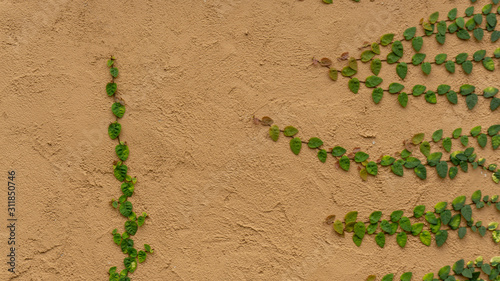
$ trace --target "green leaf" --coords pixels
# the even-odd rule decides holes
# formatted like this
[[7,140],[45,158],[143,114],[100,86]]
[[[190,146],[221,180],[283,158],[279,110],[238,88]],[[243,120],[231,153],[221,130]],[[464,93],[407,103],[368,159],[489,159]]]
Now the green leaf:
[[296,135],[299,131],[294,127],[292,126],[289,126],[285,127],[284,131],[284,135],[288,137],[292,137]]
[[478,136],[481,132],[482,128],[481,126],[475,126],[477,127],[472,128],[470,132],[470,134],[474,137]]
[[394,41],[391,47],[392,51],[396,56],[401,57],[403,56],[403,51],[404,49],[402,44],[401,41]]
[[402,210],[398,210],[393,212],[392,212],[390,216],[391,220],[391,221],[396,222],[398,222],[401,218],[403,214],[403,211]]
[[493,43],[497,41],[499,38],[500,40],[500,31],[493,31],[491,35],[491,42],[493,42]]
[[[408,70],[407,64],[404,62],[402,62],[398,64],[396,68],[396,71],[399,77],[404,80],[406,78]],[[378,73],[375,74],[378,75]]]
[[467,222],[471,221],[472,217],[472,210],[470,205],[466,205],[461,208],[461,213],[464,217]]
[[415,218],[419,218],[422,217],[425,212],[425,206],[423,205],[419,205],[414,208],[413,213]]
[[472,202],[477,204],[481,199],[482,198],[482,194],[481,190],[478,190],[474,192],[471,197]]
[[118,76],[119,72],[117,68],[113,67],[111,67],[110,70],[110,74],[115,78]]
[[465,84],[460,87],[460,94],[464,96],[468,95],[474,92],[476,88],[477,87],[467,84]]
[[452,91],[449,91],[446,95],[449,102],[453,104],[457,104],[458,100],[458,98],[456,92]]
[[500,135],[497,135],[493,136],[491,142],[492,140],[492,147],[495,151],[500,145]]
[[380,59],[374,59],[373,61],[372,59],[370,66],[371,70],[374,75],[378,75],[380,73],[382,65],[382,63]]
[[389,274],[385,275],[382,279],[382,281],[393,281],[394,275],[395,274]]
[[398,233],[396,237],[397,243],[401,248],[404,248],[407,242],[407,234],[405,232],[401,232],[399,233]]
[[420,234],[422,232],[424,225],[423,223],[417,223],[413,225],[412,226],[412,235],[416,236]]
[[435,131],[432,136],[433,141],[436,142],[440,141],[442,138],[443,134],[443,130],[442,129],[438,129],[440,130]]
[[382,212],[380,211],[376,211],[372,213],[371,213],[369,217],[370,224],[375,224],[380,221],[380,220],[382,216]]
[[336,220],[333,225],[333,227],[334,231],[341,235],[344,233],[344,228],[343,224],[340,220]]
[[345,155],[343,156],[339,159],[339,164],[342,169],[346,171],[349,171],[350,165],[350,159],[346,156]]
[[377,244],[380,248],[384,248],[385,244],[385,234],[383,232],[379,232],[375,237],[375,240]]
[[418,133],[420,134],[415,134],[412,138],[412,143],[415,145],[417,145],[421,143],[425,137],[425,134],[423,133]]
[[125,144],[126,143],[120,142],[120,144],[115,147],[115,151],[117,155],[120,160],[125,161],[128,159],[129,153],[129,149],[127,145]]
[[465,263],[466,262],[463,259],[456,262],[455,263],[452,268],[452,270],[453,270],[455,274],[459,275],[463,272]]
[[401,92],[404,88],[404,85],[403,85],[399,83],[391,83],[389,86],[389,93],[393,94]]
[[279,139],[280,131],[279,127],[276,125],[272,125],[269,130],[269,135],[272,140],[276,142]]
[[358,212],[356,211],[352,211],[348,213],[347,213],[344,218],[345,223],[347,224],[352,222],[356,222],[358,214]]
[[466,74],[470,74],[472,72],[473,66],[472,62],[469,60],[465,61],[462,65],[462,67],[463,69]]
[[412,277],[412,272],[407,272],[403,274],[400,278],[401,281],[411,281]]
[[403,168],[403,164],[400,162],[396,161],[391,167],[391,171],[396,175],[401,176],[403,176],[404,172]]
[[423,244],[427,246],[430,246],[432,238],[432,237],[429,231],[425,230],[420,233],[420,239]]
[[457,8],[453,8],[453,9],[449,11],[448,15],[448,19],[451,21],[455,20],[457,15]]
[[319,160],[323,163],[325,163],[327,159],[327,151],[324,149],[320,149],[322,150],[319,150],[317,155]]
[[389,166],[393,164],[395,160],[396,159],[388,155],[386,155],[381,158],[381,163],[379,163],[383,166]]
[[386,34],[382,36],[380,40],[380,44],[383,46],[385,46],[389,45],[392,41],[394,37],[394,34],[390,33],[392,34]]
[[381,84],[383,81],[383,79],[377,76],[370,76],[366,78],[366,82],[365,83],[366,87],[370,88],[374,88]]
[[401,57],[397,55],[393,52],[392,52],[387,55],[386,62],[389,64],[393,64],[397,62],[401,59]]
[[416,33],[417,28],[415,27],[411,27],[407,29],[406,29],[403,34],[405,38],[405,40],[409,41],[409,40],[413,39]]
[[111,139],[115,139],[120,135],[121,129],[121,125],[117,122],[113,122],[115,123],[111,123],[108,127],[108,135],[109,135]]
[[417,65],[421,64],[425,58],[426,56],[426,54],[418,53],[416,54],[412,57],[412,64],[416,66]]
[[112,111],[115,116],[119,118],[122,118],[125,112],[125,106],[118,102],[117,102],[112,105]]
[[462,208],[465,204],[466,197],[464,196],[458,196],[460,197],[456,197],[452,202],[452,205],[455,211],[458,211],[462,209]]
[[438,86],[437,92],[439,95],[443,95],[449,92],[451,88],[451,86],[444,84],[442,84]]
[[117,88],[117,84],[115,83],[108,83],[106,86],[106,92],[108,96],[113,96],[116,92]]
[[473,34],[476,39],[476,40],[481,41],[483,39],[484,35],[484,30],[480,28],[477,28],[473,30]]
[[366,165],[366,167],[367,173],[371,175],[376,176],[378,173],[378,167],[376,163],[372,161],[370,162]]
[[487,142],[487,135],[485,134],[480,134],[478,137],[478,143],[483,149],[486,146]]
[[363,239],[365,235],[366,231],[366,228],[363,222],[357,222],[354,226],[354,231],[355,235],[361,239]]
[[415,167],[414,171],[415,173],[420,179],[425,180],[427,175],[427,171],[425,166],[421,164],[416,167]]
[[[447,279],[449,275],[451,268],[450,266],[445,266],[441,268],[438,273],[438,276],[443,280]],[[438,239],[436,234],[436,236],[436,242]]]
[[490,13],[492,9],[492,4],[489,4],[485,5],[482,9],[482,13],[486,15]]
[[375,54],[379,55],[381,54],[380,49],[380,47],[378,43],[375,42],[371,44],[371,49]]
[[466,61],[468,57],[468,53],[459,53],[461,54],[457,55],[455,60],[457,64],[462,64]]
[[360,87],[360,83],[359,79],[355,78],[349,79],[348,86],[352,93],[358,94],[359,89]]
[[[439,230],[436,234],[436,245],[439,247],[443,246],[443,245],[446,241],[448,238],[448,231],[447,231],[443,229],[441,230]],[[438,272],[440,273],[439,275],[441,276],[441,271]],[[449,265],[448,268],[448,273],[450,269],[449,270]]]
[[442,145],[445,150],[445,151],[449,152],[451,151],[452,143],[451,138],[448,137],[443,140]]
[[461,142],[463,146],[467,146],[468,144],[468,136],[465,135],[460,137],[460,142]]
[[495,97],[493,98],[492,99],[490,105],[490,109],[493,111],[497,109],[500,105],[500,99]]
[[435,59],[435,63],[438,65],[439,65],[443,64],[446,60],[447,58],[447,54],[440,54],[436,55]]
[[469,110],[472,110],[476,105],[478,101],[478,96],[475,94],[471,94],[466,97],[466,104]]
[[310,138],[308,142],[308,147],[312,149],[318,148],[323,145],[323,141],[320,139],[316,137],[312,137],[314,138]]
[[137,268],[137,264],[136,259],[131,257],[128,257],[124,259],[124,265],[128,272],[133,273],[136,269]]
[[116,179],[120,181],[124,181],[127,175],[128,168],[126,165],[118,164],[120,165],[116,165],[114,169],[114,175]]
[[414,157],[408,157],[405,161],[404,166],[409,169],[415,168],[416,167],[421,164],[421,161],[418,159]]
[[411,232],[412,230],[412,226],[410,221],[408,217],[402,217],[399,222],[400,227],[405,231]]
[[347,66],[343,68],[341,72],[342,76],[349,77],[354,75],[358,72],[357,71],[348,66]]
[[295,155],[297,155],[299,154],[302,147],[302,143],[301,139],[297,137],[290,140],[290,147],[292,151]]
[[493,87],[487,87],[489,88],[485,88],[483,92],[483,97],[486,98],[490,98],[496,95],[499,91],[497,88]]
[[422,62],[421,68],[424,74],[429,75],[431,71],[432,68],[430,63],[428,62],[424,62],[423,64]]
[[413,88],[412,92],[413,96],[419,96],[425,92],[426,88],[425,86],[421,85],[415,85]]
[[483,65],[486,69],[490,71],[494,71],[495,69],[495,63],[491,57],[487,57],[482,61]]
[[494,53],[494,57],[496,58],[500,58],[500,47],[496,49],[495,49]]
[[428,103],[435,104],[437,103],[437,98],[435,93],[431,91],[428,91],[425,95],[425,99]]
[[460,39],[464,40],[468,40],[470,39],[470,35],[466,29],[462,29],[457,32],[457,37]]
[[137,231],[138,227],[137,223],[129,220],[130,221],[125,222],[125,228],[128,234],[133,235],[135,235]]
[[338,70],[331,68],[329,70],[329,76],[333,81],[337,81],[338,79]]
[[408,95],[404,92],[403,92],[398,95],[398,101],[400,105],[404,108],[406,108],[408,101]]
[[381,88],[377,88],[373,90],[372,94],[372,98],[375,104],[378,104],[380,102],[383,97],[383,89]]
[[135,188],[134,189],[134,184],[130,182],[123,182],[121,186],[122,193],[127,197],[128,197],[132,196]]
[[427,157],[428,165],[431,165],[429,166],[433,167],[439,164],[441,160],[442,156],[442,152],[436,152],[431,154]]
[[484,59],[484,58],[486,54],[486,50],[480,50],[476,51],[473,55],[473,57],[474,61],[478,62]]
[[127,201],[125,201],[120,205],[119,210],[122,215],[126,217],[130,216],[132,213],[133,206],[131,202]]
[[138,252],[138,262],[141,263],[145,261],[146,260],[146,256],[147,256],[146,252],[145,252],[141,250],[141,251]]
[[369,155],[367,153],[363,152],[360,151],[355,154],[354,160],[358,163],[360,163],[366,161],[369,157]]
[[415,51],[418,52],[420,51],[423,45],[423,38],[419,36],[418,36],[412,39],[412,46]]
[[441,178],[446,178],[446,177],[448,173],[448,163],[445,161],[441,161],[436,167],[438,175]]
[[332,149],[332,155],[336,157],[339,157],[345,154],[346,153],[346,149],[342,148],[344,147],[337,146]]
[[427,157],[430,155],[430,149],[431,151],[430,144],[426,141],[424,141],[424,142],[420,144],[420,150],[423,155]]
[[367,62],[371,60],[375,55],[375,53],[371,50],[364,50],[366,51],[362,52],[361,57],[361,61],[363,62]]
[[455,73],[455,63],[452,61],[450,60],[446,62],[445,65],[446,70],[451,73]]

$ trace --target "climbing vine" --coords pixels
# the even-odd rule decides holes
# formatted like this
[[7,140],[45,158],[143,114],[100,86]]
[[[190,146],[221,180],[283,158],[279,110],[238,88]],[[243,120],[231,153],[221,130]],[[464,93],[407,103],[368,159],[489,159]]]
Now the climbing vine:
[[[370,155],[359,148],[354,149],[348,153],[347,149],[338,145],[327,150],[322,140],[317,137],[312,137],[305,141],[298,137],[299,130],[292,126],[286,126],[283,130],[278,127],[270,117],[264,117],[255,121],[265,126],[269,126],[269,136],[273,141],[277,142],[281,135],[290,139],[289,144],[291,151],[298,156],[304,144],[311,149],[317,150],[317,158],[325,164],[330,154],[335,159],[338,167],[345,171],[349,171],[351,166],[358,165],[360,176],[365,181],[369,175],[376,176],[382,168],[387,167],[394,175],[403,176],[405,168],[413,170],[418,177],[424,181],[427,177],[428,169],[435,169],[439,177],[454,179],[460,171],[467,172],[470,166],[474,169],[480,167],[491,174],[492,180],[496,183],[500,183],[500,172],[497,168],[497,164],[486,164],[486,159],[478,157],[474,147],[469,146],[470,139],[476,139],[478,145],[483,149],[490,141],[492,149],[497,150],[500,146],[500,125],[489,126],[486,133],[482,133],[482,127],[478,126],[471,129],[470,134],[462,134],[462,128],[456,128],[449,137],[444,137],[442,128],[432,133],[432,140],[425,140],[425,133],[417,133],[409,140],[404,140],[405,148],[394,156],[384,155],[375,160],[370,160]],[[464,149],[451,152],[454,139],[458,140]],[[437,144],[444,151],[431,152],[431,142]],[[426,159],[420,159],[413,156],[413,151],[418,149]],[[443,152],[450,153],[449,160],[443,159]]]
[[[441,268],[437,274],[429,273],[423,276],[423,281],[443,280],[447,281],[464,280],[484,280],[480,278],[481,273],[487,276],[489,280],[499,280],[500,264],[500,256],[498,256],[491,258],[490,262],[485,262],[482,256],[481,256],[472,261],[465,263],[465,259],[458,260],[451,266],[448,265]],[[413,276],[413,272],[406,272],[401,275],[399,280],[404,281],[411,281]],[[394,281],[395,274],[391,273],[383,276],[382,281]],[[375,281],[377,276],[371,275],[367,277],[366,281]],[[468,278],[466,279],[460,279],[462,278]]]
[[117,85],[115,81],[119,73],[118,68],[116,68],[116,58],[112,56],[107,63],[111,76],[111,80],[106,86],[106,92],[108,96],[113,98],[114,102],[111,107],[111,111],[115,117],[115,121],[111,123],[108,128],[108,135],[113,140],[117,140],[117,144],[115,148],[116,155],[119,160],[114,162],[113,167],[113,174],[118,181],[122,182],[120,187],[122,194],[118,200],[112,199],[111,203],[112,207],[119,210],[119,213],[127,219],[124,225],[124,231],[121,235],[116,228],[112,232],[113,240],[121,249],[123,253],[127,255],[124,259],[124,268],[121,272],[117,272],[117,267],[111,267],[109,270],[109,281],[131,281],[127,274],[135,272],[137,264],[145,261],[148,253],[153,253],[153,249],[148,244],[144,244],[144,250],[137,250],[134,246],[134,242],[131,237],[135,235],[140,227],[144,224],[148,215],[144,212],[138,217],[133,210],[133,205],[128,199],[133,195],[137,181],[136,177],[131,177],[128,173],[128,167],[123,163],[128,159],[130,151],[127,143],[120,139],[120,135],[122,127],[118,121],[125,115],[125,106],[124,101],[117,96]]
[[486,206],[495,206],[498,211],[500,211],[499,195],[489,196],[487,195],[483,197],[481,191],[477,190],[472,194],[470,203],[466,203],[466,196],[458,196],[450,204],[447,202],[440,202],[436,204],[433,211],[426,211],[425,205],[420,205],[415,207],[411,216],[404,216],[404,212],[400,210],[393,211],[387,219],[382,219],[383,213],[380,211],[375,211],[370,214],[368,221],[357,221],[358,215],[358,211],[353,211],[346,214],[343,221],[336,219],[336,215],[327,216],[326,223],[333,226],[333,230],[338,234],[342,236],[346,233],[353,233],[352,240],[360,248],[365,235],[374,235],[377,245],[382,248],[386,245],[386,236],[396,235],[396,240],[398,245],[403,248],[405,247],[408,239],[408,235],[418,236],[421,243],[427,246],[431,245],[433,235],[437,246],[440,247],[447,241],[450,230],[457,230],[459,239],[464,238],[468,230],[479,233],[483,238],[489,230],[492,238],[495,243],[500,243],[500,230],[497,230],[498,226],[498,222],[492,222],[483,225],[482,221],[475,222],[473,218],[473,205],[476,209],[480,209]]

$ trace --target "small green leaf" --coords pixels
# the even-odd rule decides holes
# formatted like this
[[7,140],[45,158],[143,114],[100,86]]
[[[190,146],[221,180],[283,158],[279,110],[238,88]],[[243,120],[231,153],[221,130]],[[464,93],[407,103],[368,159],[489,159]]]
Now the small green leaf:
[[386,34],[382,36],[380,40],[380,44],[383,46],[385,46],[389,45],[392,41],[394,37],[394,34],[390,33],[392,34]]
[[120,142],[120,144],[115,147],[115,151],[117,155],[120,160],[125,161],[128,159],[129,153],[129,149],[127,145],[122,142]]
[[424,62],[423,64],[422,62],[421,68],[424,74],[429,75],[431,71],[432,68],[430,63],[428,62]]
[[431,151],[430,144],[426,141],[424,141],[424,142],[420,144],[420,150],[423,155],[427,157],[430,155],[430,149]]
[[366,82],[365,83],[366,87],[370,88],[374,88],[381,84],[383,81],[383,79],[377,76],[370,76],[366,78]]
[[421,64],[425,58],[426,56],[426,54],[418,53],[416,54],[412,57],[412,64],[416,66],[417,65]]
[[137,231],[138,227],[137,223],[129,220],[130,221],[125,222],[125,229],[129,235],[135,235]]
[[419,218],[422,217],[425,212],[425,206],[423,205],[419,205],[414,208],[413,213],[415,218]]
[[424,225],[424,223],[417,223],[413,225],[412,226],[412,235],[416,236],[420,234],[422,232]]
[[371,50],[366,50],[361,53],[361,61],[363,62],[367,62],[371,60],[375,55],[375,53]]
[[478,96],[475,94],[471,94],[466,97],[466,104],[469,110],[472,110],[476,105],[478,101]]
[[132,214],[133,206],[131,202],[127,201],[125,201],[120,205],[119,210],[122,215],[126,217],[130,216]]
[[115,123],[111,123],[108,127],[108,135],[109,135],[111,139],[115,139],[120,135],[121,129],[121,125],[117,122],[113,122]]
[[127,175],[128,168],[126,165],[118,164],[120,165],[116,165],[114,169],[114,175],[116,179],[120,181],[124,181]]
[[412,38],[412,46],[415,51],[418,52],[420,51],[423,45],[423,38],[419,36]]
[[344,227],[343,223],[339,220],[336,220],[333,225],[333,227],[334,231],[341,235],[344,233]]
[[399,83],[391,83],[389,86],[389,93],[393,94],[401,92],[404,88],[404,85],[403,85]]
[[440,141],[442,138],[443,134],[443,130],[442,129],[438,129],[440,130],[435,131],[432,136],[433,141],[436,142]]
[[457,15],[457,8],[453,8],[453,9],[449,11],[448,15],[448,19],[451,21],[455,20]]
[[279,139],[280,131],[279,127],[276,125],[272,125],[269,130],[269,135],[272,140],[276,142]]
[[292,126],[289,126],[285,127],[284,131],[284,135],[288,137],[292,137],[296,135],[299,131],[294,127]]
[[371,175],[376,176],[378,173],[378,167],[376,163],[372,161],[370,162],[366,165],[366,167],[367,173]]
[[117,88],[117,84],[115,83],[108,83],[106,86],[106,92],[108,96],[113,96],[116,92]]
[[407,234],[405,232],[401,232],[399,233],[398,233],[396,237],[397,243],[401,248],[404,248],[407,242]]
[[465,61],[462,65],[462,67],[463,69],[466,74],[470,74],[472,72],[473,66],[472,62],[469,60]]
[[415,173],[420,179],[425,180],[427,175],[427,171],[425,166],[421,164],[416,167],[415,167],[414,171]]
[[451,151],[452,143],[452,142],[451,138],[448,137],[443,140],[442,145],[445,150],[445,151],[449,152]]
[[479,135],[481,132],[482,128],[481,126],[477,126],[473,128],[472,128],[470,132],[471,136],[475,137]]
[[124,116],[125,110],[125,106],[118,102],[114,103],[113,103],[112,107],[112,111],[115,116],[119,118],[122,118]]
[[338,79],[338,70],[331,68],[329,70],[329,75],[330,79],[334,80],[332,81],[337,81]]
[[412,138],[412,143],[415,145],[417,145],[421,143],[425,137],[425,134],[423,133],[418,133],[420,134],[415,134]]
[[446,178],[446,177],[448,173],[448,163],[445,161],[441,161],[436,167],[438,175],[441,178]]
[[345,216],[344,220],[346,224],[353,222],[356,222],[358,214],[358,212],[356,211],[352,211],[348,213]]
[[465,204],[466,197],[464,196],[458,196],[460,197],[456,197],[452,202],[452,205],[455,211],[458,211],[462,209],[462,208]]
[[403,214],[403,211],[402,210],[398,210],[393,212],[392,212],[390,216],[391,220],[391,221],[396,222],[398,222],[401,218]]
[[346,156],[345,155],[343,156],[339,159],[339,164],[340,166],[343,170],[348,171],[350,167],[350,159]]
[[319,160],[323,163],[325,163],[327,159],[327,151],[324,149],[320,149],[322,150],[319,150],[317,155]]
[[435,92],[431,91],[427,91],[425,95],[425,99],[428,103],[435,104],[437,103],[437,98]]
[[360,86],[360,82],[359,79],[355,78],[349,79],[348,86],[352,93],[358,94]]
[[404,172],[403,168],[403,164],[400,162],[396,161],[391,167],[391,171],[396,175],[401,176],[403,176]]
[[332,149],[332,155],[335,157],[339,157],[345,154],[346,153],[346,149],[342,148],[344,147],[337,146]]
[[141,250],[141,251],[138,252],[138,262],[141,263],[145,261],[146,260],[146,256],[147,256],[146,252],[145,252]]
[[323,145],[323,141],[320,139],[316,137],[312,137],[314,138],[310,138],[308,142],[308,147],[312,149],[318,148]]
[[416,33],[417,28],[415,27],[411,27],[407,29],[406,29],[403,34],[405,38],[405,40],[409,41],[409,40],[413,39]]
[[[440,247],[445,243],[448,237],[448,232],[445,230],[440,230],[436,233],[435,237],[437,246]],[[450,268],[448,265],[448,274],[450,269]],[[441,270],[439,275],[441,276]]]
[[295,155],[297,155],[299,154],[302,147],[302,143],[301,139],[297,137],[290,140],[290,147],[292,151]]
[[380,59],[375,59],[371,61],[370,66],[371,70],[374,75],[378,75],[380,73],[382,65],[382,63]]
[[393,164],[395,160],[396,159],[388,155],[386,155],[381,158],[381,163],[379,163],[383,166],[389,166]]
[[408,95],[404,92],[403,92],[398,95],[398,101],[400,105],[404,108],[406,108],[408,101]]
[[425,230],[420,233],[420,239],[423,244],[427,246],[430,246],[432,238],[432,237],[429,231]]
[[354,160],[358,163],[360,163],[366,161],[369,157],[369,155],[367,153],[363,152],[360,151],[355,154]]
[[487,87],[489,88],[485,88],[483,92],[483,97],[486,98],[490,98],[496,95],[499,91],[497,88],[493,87]]
[[385,244],[385,234],[383,232],[379,232],[375,237],[375,240],[377,244],[380,248],[384,248]]
[[446,62],[445,65],[446,70],[451,73],[455,73],[455,63],[452,61],[450,60]]
[[413,96],[419,96],[425,92],[426,88],[425,86],[421,85],[415,85],[413,88],[412,92]]
[[111,67],[110,70],[110,74],[115,78],[117,77],[119,72],[117,68],[113,67]]
[[460,137],[460,142],[461,142],[463,146],[467,146],[468,144],[468,136],[465,135]]
[[483,65],[486,69],[490,71],[494,71],[495,69],[495,63],[491,57],[487,57],[482,61]]
[[383,89],[381,88],[377,88],[373,90],[372,94],[372,98],[375,104],[378,104],[380,102],[383,97]]
[[[398,64],[396,68],[396,71],[399,77],[404,80],[406,78],[408,70],[408,67],[406,63],[404,62],[402,62]],[[378,75],[378,74],[379,73],[375,74]]]

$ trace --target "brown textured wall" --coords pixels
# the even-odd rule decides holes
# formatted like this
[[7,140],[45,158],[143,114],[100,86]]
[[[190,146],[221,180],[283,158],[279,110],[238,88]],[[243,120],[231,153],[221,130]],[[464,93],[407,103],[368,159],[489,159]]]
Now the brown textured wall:
[[[477,125],[487,127],[499,121],[481,98],[475,109],[468,111],[462,98],[455,107],[440,97],[437,105],[428,105],[421,96],[403,110],[392,95],[376,106],[365,88],[357,96],[349,92],[345,81],[331,82],[324,69],[311,66],[311,56],[335,58],[346,50],[357,56],[364,41],[375,41],[382,34],[392,32],[399,34],[436,10],[444,16],[454,6],[461,12],[469,5],[469,0],[365,1],[336,0],[334,5],[325,5],[319,0],[243,1],[239,0],[159,1],[0,1],[0,121],[1,173],[14,168],[18,174],[18,278],[12,277],[2,264],[0,276],[1,280],[107,280],[108,267],[122,264],[123,255],[109,233],[125,221],[108,203],[119,196],[119,185],[112,175],[115,143],[107,137],[107,126],[113,117],[110,111],[111,101],[103,90],[110,77],[105,62],[112,53],[120,70],[118,88],[127,104],[122,133],[130,148],[129,169],[139,180],[132,201],[138,210],[148,212],[151,216],[137,234],[136,244],[150,243],[157,251],[131,276],[136,280],[363,280],[368,274],[414,271],[417,278],[460,259],[499,255],[491,238],[471,235],[460,241],[454,231],[443,248],[423,246],[416,237],[410,237],[406,249],[399,249],[393,236],[387,239],[386,247],[380,250],[371,236],[357,249],[350,237],[340,238],[322,223],[326,216],[358,210],[362,219],[378,208],[387,214],[399,208],[409,212],[418,204],[429,206],[480,189],[489,194],[499,193],[498,187],[478,169],[453,179],[440,180],[433,171],[424,182],[409,171],[401,179],[383,169],[378,177],[362,182],[354,169],[350,172],[339,171],[331,159],[322,165],[307,148],[298,157],[292,154],[285,139],[274,143],[267,137],[267,128],[251,124],[252,114],[271,116],[279,126],[295,125],[304,139],[314,136],[322,138],[328,146],[360,147],[373,156],[403,150],[402,140],[422,131],[429,135],[442,127],[447,135],[458,126],[468,130]],[[460,70],[452,76],[442,68],[434,68],[430,77],[424,77],[419,69],[410,67],[407,85],[424,84],[433,87],[445,82],[455,87],[468,82],[481,87],[498,85],[498,72],[490,73],[478,66],[468,77]],[[444,51],[451,56],[484,48],[491,53],[495,47],[490,43],[461,42],[453,36],[441,47],[433,39],[425,41],[422,51],[431,56]],[[380,75],[385,78],[384,87],[397,78],[394,71],[385,65]],[[479,151],[497,164],[500,159],[489,147]],[[5,229],[0,232],[0,256],[7,252]],[[497,220],[497,212],[478,211],[484,221]],[[5,221],[6,198],[0,198],[0,221]],[[413,54],[406,43],[405,61]],[[359,77],[370,75],[366,66]]]

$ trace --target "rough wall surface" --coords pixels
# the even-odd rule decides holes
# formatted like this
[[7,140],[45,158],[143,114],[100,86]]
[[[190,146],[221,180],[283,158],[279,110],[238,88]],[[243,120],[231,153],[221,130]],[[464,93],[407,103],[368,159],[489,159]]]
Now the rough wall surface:
[[[417,277],[459,260],[498,255],[498,248],[490,238],[471,235],[460,241],[453,232],[444,247],[425,247],[414,237],[410,237],[406,248],[401,250],[392,236],[381,250],[370,237],[358,249],[349,236],[341,238],[322,222],[326,216],[358,210],[365,220],[372,211],[412,210],[415,205],[431,206],[463,194],[470,196],[477,188],[494,195],[500,189],[478,169],[453,179],[440,180],[433,171],[424,182],[408,171],[402,179],[383,169],[378,177],[362,182],[354,169],[347,173],[336,168],[334,162],[320,163],[312,150],[303,150],[299,157],[292,154],[285,139],[273,143],[267,135],[267,128],[252,124],[252,116],[271,116],[279,126],[296,125],[302,138],[319,137],[329,146],[359,147],[374,156],[403,150],[402,141],[421,131],[429,135],[439,128],[450,134],[454,128],[487,127],[499,122],[483,100],[470,112],[462,99],[456,107],[441,98],[436,105],[428,105],[422,97],[411,100],[407,109],[400,108],[394,95],[375,105],[366,89],[356,96],[347,89],[346,80],[330,82],[325,69],[311,65],[311,57],[331,57],[338,68],[342,65],[334,59],[347,50],[357,57],[362,43],[376,41],[384,32],[400,34],[436,10],[443,16],[456,6],[461,14],[470,2],[451,0],[335,1],[335,5],[325,5],[319,0],[243,1],[239,0],[169,1],[0,1],[0,121],[1,172],[16,169],[18,186],[18,275],[9,274],[3,264],[0,273],[1,280],[106,280],[109,266],[122,266],[123,255],[109,233],[125,221],[108,203],[120,194],[119,185],[112,175],[115,143],[107,137],[107,126],[113,118],[104,88],[110,77],[104,62],[113,53],[119,66],[118,88],[128,107],[122,133],[130,148],[129,171],[140,179],[132,200],[136,209],[151,215],[137,235],[136,244],[150,243],[156,252],[131,276],[133,280],[362,280],[369,274],[414,271]],[[498,85],[498,72],[490,73],[478,66],[469,76],[460,71],[452,75],[437,67],[428,78],[417,68],[410,68],[406,85],[423,84],[434,87],[445,82],[454,86],[474,82],[479,88]],[[425,41],[423,50],[429,57],[444,52],[451,56],[480,49],[495,50],[492,43],[462,42],[454,37],[440,47],[433,39]],[[390,66],[382,69],[385,86],[398,79]],[[500,158],[489,147],[479,151],[495,164]],[[478,211],[484,221],[498,220],[495,211]],[[0,231],[1,254],[7,251],[7,233]],[[5,221],[6,198],[0,198],[0,220]],[[370,75],[366,66],[359,77]],[[405,53],[405,61],[410,60],[412,52]]]

